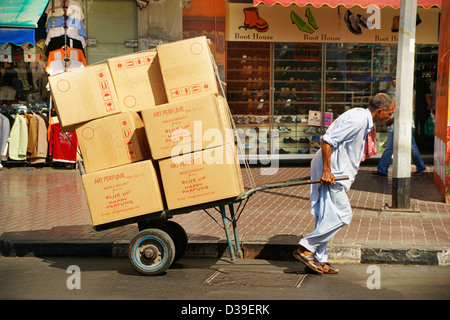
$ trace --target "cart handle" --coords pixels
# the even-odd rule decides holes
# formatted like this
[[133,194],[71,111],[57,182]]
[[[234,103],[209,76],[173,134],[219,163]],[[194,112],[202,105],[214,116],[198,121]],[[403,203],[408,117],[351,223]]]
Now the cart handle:
[[[311,180],[309,175],[308,177],[297,178],[285,181],[269,183],[256,187],[252,189],[245,193],[245,196],[242,198],[249,197],[254,193],[257,191],[272,189],[286,187],[311,184],[320,183],[321,179],[315,179]],[[347,180],[350,178],[347,176],[338,176],[340,177],[335,177],[335,181]]]

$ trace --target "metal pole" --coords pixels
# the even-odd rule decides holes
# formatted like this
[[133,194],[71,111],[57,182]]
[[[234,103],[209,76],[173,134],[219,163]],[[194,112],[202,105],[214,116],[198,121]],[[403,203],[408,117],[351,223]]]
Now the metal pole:
[[236,259],[235,251],[234,249],[229,230],[229,226],[227,220],[228,220],[226,214],[226,209],[225,205],[220,205],[219,208],[222,218],[223,223],[223,227],[225,231],[227,242],[230,251],[231,261],[237,260]]
[[398,46],[397,65],[397,77],[396,104],[394,126],[395,124],[394,134],[393,169],[392,192],[392,208],[410,209],[411,156],[412,124],[412,111],[413,101],[415,42],[415,37],[417,6],[417,0],[401,0],[400,15],[400,22]]

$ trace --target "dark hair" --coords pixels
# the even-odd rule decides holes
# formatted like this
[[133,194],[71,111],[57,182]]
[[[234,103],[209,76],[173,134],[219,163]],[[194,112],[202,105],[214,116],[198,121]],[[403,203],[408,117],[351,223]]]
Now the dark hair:
[[393,100],[390,96],[384,93],[378,93],[378,94],[371,98],[369,102],[369,110],[370,108],[373,112],[374,111],[379,108],[381,108],[385,111],[389,109]]

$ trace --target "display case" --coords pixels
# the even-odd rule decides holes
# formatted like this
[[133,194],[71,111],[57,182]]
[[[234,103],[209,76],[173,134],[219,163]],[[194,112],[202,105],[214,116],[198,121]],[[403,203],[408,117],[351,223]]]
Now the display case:
[[227,70],[226,68],[227,97],[228,103],[235,123],[238,128],[238,134],[242,139],[242,144],[247,154],[249,153],[262,154],[268,154],[270,149],[269,139],[267,135],[270,127],[271,101],[271,45],[270,43],[238,42],[227,42]]
[[325,105],[325,111],[333,113],[334,119],[347,110],[356,107],[365,107],[372,93],[371,82],[372,84],[372,50],[371,46],[356,44],[326,44],[326,61],[324,73],[325,97],[324,95]]
[[274,43],[273,100],[273,128],[278,131],[278,154],[308,154],[317,150],[320,145],[318,141],[313,141],[312,136],[320,135],[322,130],[321,122],[314,126],[308,126],[309,111],[317,111],[317,115],[321,112],[322,90],[322,44],[282,43]]
[[[227,97],[233,117],[247,155],[276,154],[298,157],[315,153],[320,147],[321,137],[333,120],[347,110],[357,107],[366,108],[371,97],[380,92],[385,92],[393,96],[395,92],[393,81],[396,75],[397,55],[397,44],[310,43],[227,42],[227,66],[226,70]],[[416,58],[416,69],[431,75],[435,69],[435,62],[437,55],[436,47],[418,47]],[[388,127],[377,125],[377,139],[378,153],[383,152],[383,144],[386,139]]]

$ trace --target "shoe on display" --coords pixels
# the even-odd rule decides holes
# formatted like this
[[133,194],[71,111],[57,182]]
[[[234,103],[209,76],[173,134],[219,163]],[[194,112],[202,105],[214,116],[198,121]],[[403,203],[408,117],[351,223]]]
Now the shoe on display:
[[307,127],[309,128],[302,130],[306,133],[317,133],[316,128],[311,126],[312,127]]
[[301,149],[300,150],[299,148],[298,153],[302,154],[306,154],[309,153],[309,148],[307,147]]
[[283,141],[285,143],[296,143],[299,141],[297,140],[296,140],[290,137],[286,138],[284,138]]
[[281,133],[282,132],[286,133],[291,131],[291,129],[290,129],[285,126],[279,126],[278,129]]
[[280,154],[287,154],[291,152],[286,150],[285,150],[281,148],[282,149],[277,149],[276,148],[275,153]]
[[307,138],[300,138],[299,142],[302,143],[310,143],[310,140]]
[[264,99],[260,99],[259,102],[258,107],[257,105],[257,109],[262,109],[264,105]]
[[282,116],[281,118],[281,116],[277,116],[274,121],[276,123],[280,123],[281,121]]

